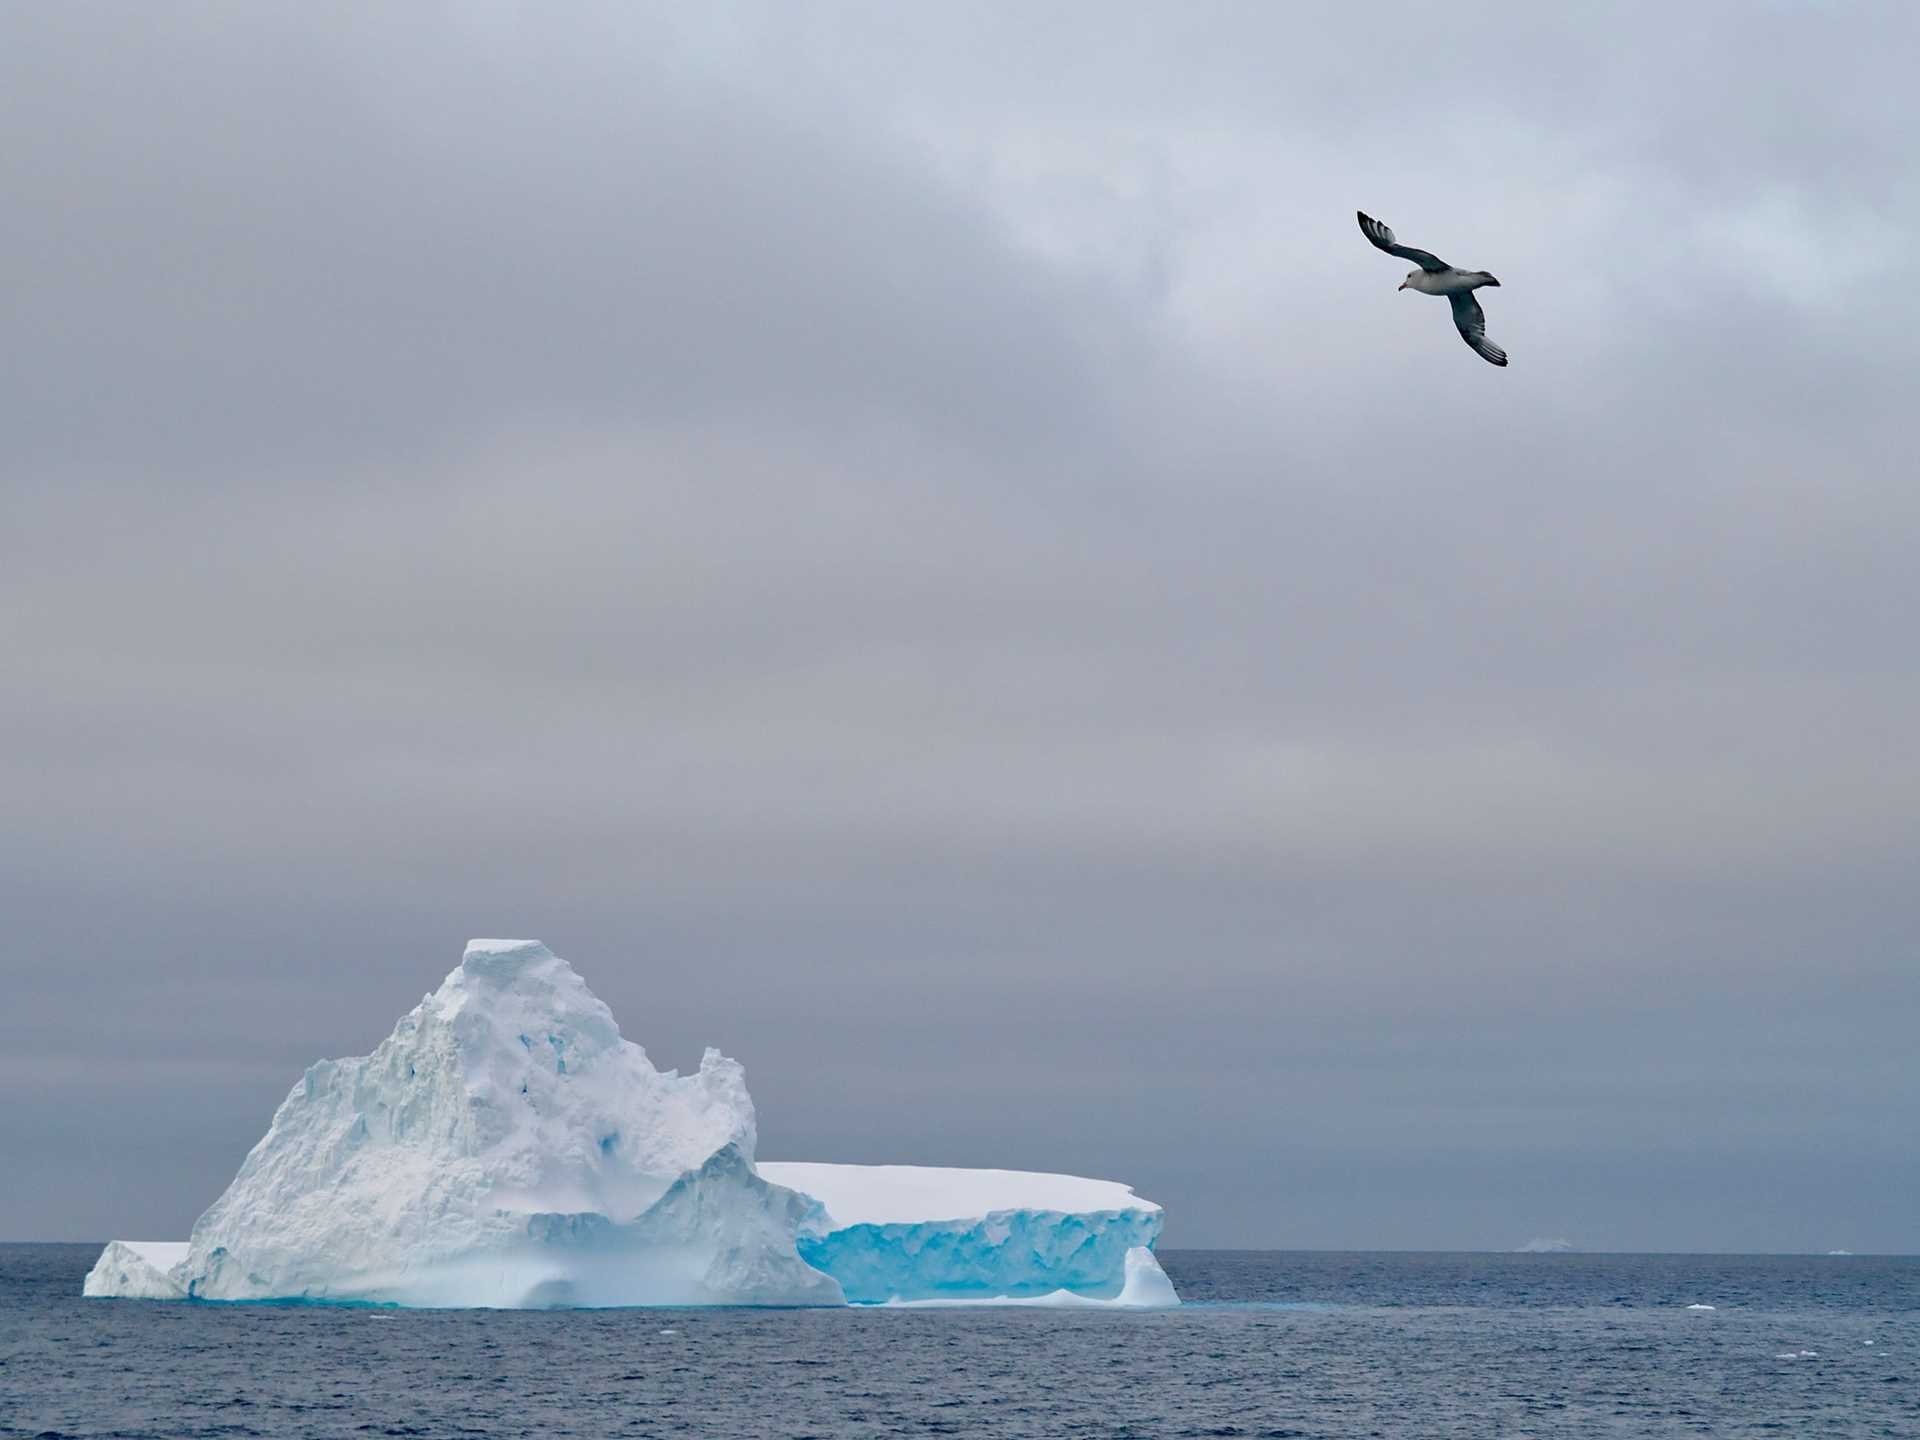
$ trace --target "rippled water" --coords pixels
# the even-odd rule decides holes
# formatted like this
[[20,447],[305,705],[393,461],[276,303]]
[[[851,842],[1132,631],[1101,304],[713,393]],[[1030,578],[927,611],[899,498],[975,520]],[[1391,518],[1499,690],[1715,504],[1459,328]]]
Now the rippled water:
[[255,1436],[1120,1436],[1457,1437],[1715,1436],[1920,1437],[1920,1259],[1167,1252],[1162,1260],[1190,1304],[1164,1313],[1011,1310],[847,1311],[412,1312],[291,1306],[219,1306],[81,1300],[80,1281],[98,1246],[0,1246],[0,1435]]

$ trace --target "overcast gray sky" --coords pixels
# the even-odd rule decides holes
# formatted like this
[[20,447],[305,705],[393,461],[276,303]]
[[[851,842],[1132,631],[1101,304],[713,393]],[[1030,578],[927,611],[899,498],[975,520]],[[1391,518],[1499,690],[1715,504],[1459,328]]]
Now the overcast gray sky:
[[[1563,7],[1450,5],[10,6],[0,21],[0,1019],[0,1238],[183,1237],[311,1059],[367,1051],[478,935],[537,935],[570,959],[663,1065],[717,1044],[746,1063],[767,1158],[1002,1164],[1120,1177],[1169,1207],[1168,1245],[1508,1248],[1547,1235],[1595,1249],[1920,1249],[1920,785],[1915,375],[1919,11],[1904,3]],[[1484,298],[1508,371],[1485,366],[1354,227],[1355,208],[1504,285]]]

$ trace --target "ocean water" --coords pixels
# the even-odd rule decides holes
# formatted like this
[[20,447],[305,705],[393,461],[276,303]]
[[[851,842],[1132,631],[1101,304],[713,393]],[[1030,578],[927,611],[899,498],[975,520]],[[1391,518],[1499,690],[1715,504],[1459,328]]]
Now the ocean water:
[[0,1436],[288,1437],[323,1436],[1186,1437],[1889,1437],[1920,1440],[1920,1258],[1165,1252],[1163,1263],[1190,1304],[1159,1313],[1017,1310],[429,1312],[272,1305],[223,1306],[81,1300],[80,1284],[98,1246],[0,1245]]

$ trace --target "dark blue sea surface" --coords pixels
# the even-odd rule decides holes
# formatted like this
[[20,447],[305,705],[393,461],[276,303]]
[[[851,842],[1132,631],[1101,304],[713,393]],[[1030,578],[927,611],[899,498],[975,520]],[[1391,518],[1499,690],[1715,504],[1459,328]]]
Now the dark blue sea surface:
[[1162,1261],[1190,1304],[1169,1312],[984,1309],[803,1311],[687,1310],[459,1312],[82,1300],[79,1288],[98,1246],[0,1245],[0,1436],[523,1436],[1418,1437],[1760,1436],[1920,1438],[1920,1258],[1166,1252]]

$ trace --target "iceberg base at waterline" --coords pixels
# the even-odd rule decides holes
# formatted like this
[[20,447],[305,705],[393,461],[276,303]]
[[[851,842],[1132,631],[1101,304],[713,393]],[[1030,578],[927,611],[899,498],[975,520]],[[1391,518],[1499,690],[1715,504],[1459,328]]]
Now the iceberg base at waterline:
[[1168,1308],[1180,1305],[1176,1291],[1150,1248],[1136,1247],[1126,1253],[1123,1284],[1112,1298],[1099,1298],[1065,1288],[1030,1296],[954,1297],[888,1300],[886,1306],[918,1308],[968,1306],[1003,1306],[1049,1308],[1108,1308],[1151,1309]]
[[657,1070],[566,962],[535,941],[472,941],[458,967],[367,1057],[317,1062],[293,1088],[225,1193],[198,1219],[188,1242],[110,1242],[83,1283],[87,1297],[196,1301],[288,1301],[440,1307],[993,1303],[1152,1306],[1179,1303],[1152,1254],[1162,1212],[1119,1183],[1018,1171],[755,1162],[756,1118],[741,1066],[710,1048],[693,1075]]

